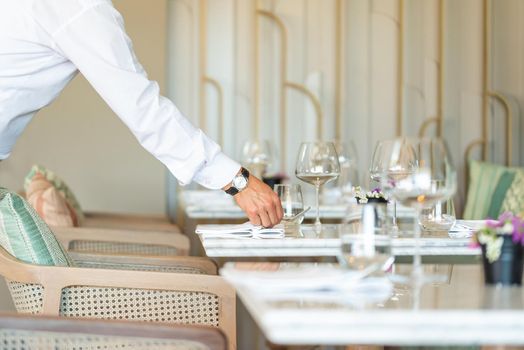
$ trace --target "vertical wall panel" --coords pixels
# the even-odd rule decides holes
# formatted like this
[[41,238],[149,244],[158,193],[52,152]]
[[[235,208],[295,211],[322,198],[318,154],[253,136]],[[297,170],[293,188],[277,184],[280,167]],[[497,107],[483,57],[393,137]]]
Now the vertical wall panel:
[[[439,56],[439,0],[404,0],[404,15],[403,50],[399,53],[400,0],[342,0],[343,18],[342,121],[341,135],[356,142],[360,158],[359,163],[363,184],[367,185],[367,170],[375,141],[396,136],[398,103],[403,103],[401,122],[403,135],[416,136],[425,121],[438,115],[438,100],[440,67]],[[459,211],[464,199],[464,152],[467,146],[482,136],[482,0],[442,0],[444,4],[443,71],[444,88],[442,118],[444,136],[448,142],[459,171]],[[209,0],[208,69],[225,85],[227,132],[225,151],[238,160],[244,140],[254,138],[254,61],[255,43],[253,27],[255,0]],[[277,15],[285,25],[288,36],[287,67],[287,80],[303,85],[319,98],[325,118],[323,122],[323,139],[333,139],[335,135],[336,37],[336,0],[258,0],[258,6]],[[524,110],[524,2],[519,0],[492,0],[491,89],[513,97],[516,111]],[[268,18],[259,18],[260,101],[261,137],[271,140],[280,149],[280,35],[274,24]],[[295,157],[300,141],[316,139],[316,117],[309,101],[299,92],[287,89],[287,122],[286,155],[287,169],[282,169],[293,177]],[[504,155],[501,137],[501,107],[491,102],[493,135],[491,159],[500,163]],[[182,29],[183,24],[178,24],[177,29],[170,34],[181,52],[196,47],[197,34]],[[182,69],[169,79],[182,79],[190,88],[181,95],[189,107],[198,99],[192,74]],[[514,163],[523,163],[522,124],[515,124]],[[208,94],[209,119],[217,118],[212,114],[214,101],[211,90]],[[183,1],[192,8],[198,7],[198,0],[170,0],[170,2]],[[171,64],[190,63],[196,56],[179,60],[170,59]],[[426,132],[427,137],[436,135],[436,124],[430,124]],[[399,57],[403,58],[403,77],[398,72]],[[399,101],[399,81],[402,77],[403,100]],[[211,120],[212,129],[217,129],[217,120]],[[180,14],[170,13],[178,19]],[[216,130],[209,130],[214,137]],[[471,154],[478,158],[478,151]]]

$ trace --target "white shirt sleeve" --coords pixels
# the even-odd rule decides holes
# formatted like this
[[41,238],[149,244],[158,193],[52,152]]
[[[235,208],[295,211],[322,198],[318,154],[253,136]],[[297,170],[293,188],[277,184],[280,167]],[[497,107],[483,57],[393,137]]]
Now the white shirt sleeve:
[[110,2],[98,1],[85,8],[67,21],[49,33],[55,45],[54,49],[73,63],[112,109],[130,129],[141,145],[163,163],[182,185],[195,181],[208,188],[215,189],[223,187],[231,181],[241,166],[223,154],[219,146],[204,134],[200,129],[196,128],[184,117],[170,100],[160,95],[158,84],[148,79],[145,72],[135,56],[131,41],[125,32],[122,17]]

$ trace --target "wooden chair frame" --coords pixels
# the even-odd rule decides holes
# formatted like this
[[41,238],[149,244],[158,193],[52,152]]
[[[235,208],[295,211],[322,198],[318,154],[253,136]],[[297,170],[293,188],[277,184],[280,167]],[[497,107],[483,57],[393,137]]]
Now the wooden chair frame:
[[179,227],[171,222],[166,216],[162,215],[125,214],[98,212],[84,212],[85,219],[82,226],[83,227],[102,228],[132,230],[157,231],[176,233],[180,233],[181,231]]
[[218,275],[218,265],[214,260],[204,257],[182,256],[137,256],[91,253],[84,253],[68,252],[69,256],[74,262],[79,264],[86,263],[92,264],[104,269],[104,265],[121,265],[129,269],[138,270],[142,267],[158,268],[159,272],[162,268],[177,267],[198,268],[204,275]]
[[190,246],[189,237],[180,233],[172,233],[161,231],[140,231],[134,230],[112,229],[81,227],[50,227],[56,237],[68,251],[71,247],[71,243],[75,241],[94,241],[101,242],[124,243],[140,244],[147,245],[157,245],[175,248],[180,255],[188,255]]
[[235,290],[220,277],[216,276],[159,272],[120,270],[112,270],[85,268],[33,265],[19,261],[2,248],[0,248],[0,274],[9,280],[23,283],[43,285],[43,304],[42,315],[58,316],[60,307],[62,292],[64,288],[77,286],[119,288],[209,293],[217,296],[219,301],[219,327],[227,336],[230,349],[236,349],[236,317]]
[[48,332],[67,334],[80,334],[151,339],[179,340],[194,341],[202,344],[208,347],[212,350],[223,350],[227,349],[227,341],[225,336],[222,331],[214,327],[202,326],[159,324],[132,322],[126,321],[76,319],[45,316],[12,315],[11,314],[0,315],[0,329],[4,329],[25,331]]

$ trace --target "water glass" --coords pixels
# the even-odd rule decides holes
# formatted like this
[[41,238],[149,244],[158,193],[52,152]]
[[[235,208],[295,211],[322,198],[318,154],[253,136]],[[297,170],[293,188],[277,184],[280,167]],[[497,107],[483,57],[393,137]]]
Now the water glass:
[[304,209],[303,198],[300,184],[278,184],[274,186],[274,190],[277,194],[280,199],[283,210],[283,216],[282,220],[286,223],[301,224],[304,218],[303,214],[297,218],[293,218]]
[[341,235],[341,253],[339,257],[340,264],[352,270],[357,270],[369,273],[388,270],[393,263],[394,259],[391,250],[391,238],[388,230],[386,226],[386,214],[387,206],[384,204],[370,203],[357,206],[359,218],[354,222],[347,225],[347,233]]
[[455,210],[453,201],[452,197],[444,201],[439,201],[427,208],[422,209],[419,218],[419,223],[422,230],[426,232],[448,232],[455,223],[456,221]]

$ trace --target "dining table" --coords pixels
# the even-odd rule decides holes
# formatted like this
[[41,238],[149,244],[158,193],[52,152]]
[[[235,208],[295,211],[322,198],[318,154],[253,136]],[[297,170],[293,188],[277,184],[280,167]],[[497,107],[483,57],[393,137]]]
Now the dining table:
[[[333,291],[329,291],[330,278],[334,278],[327,269],[317,270],[322,264],[296,263],[232,263],[225,264],[220,273],[236,288],[238,296],[269,344],[284,346],[322,345],[326,347],[348,345],[436,346],[524,345],[524,289],[520,286],[485,286],[481,264],[440,265],[424,265],[426,273],[441,272],[446,277],[439,282],[420,284],[400,283],[395,281],[392,274],[375,277],[375,281],[354,279],[340,287],[339,279]],[[409,276],[411,265],[398,264],[394,274]],[[312,282],[315,275],[315,282],[308,285],[303,280],[307,274]],[[275,276],[284,272],[285,281],[281,278],[273,278],[269,271]],[[338,269],[329,264],[328,268]],[[252,276],[262,271],[262,275]]]
[[[335,259],[340,256],[343,236],[347,234],[355,233],[358,229],[358,225],[352,224],[323,224],[319,233],[314,224],[305,224],[285,231],[284,237],[274,238],[237,237],[233,235],[197,235],[207,256],[220,262],[235,261],[286,260],[301,261],[310,261],[317,258],[330,258]],[[417,249],[426,260],[437,262],[444,261],[459,263],[477,261],[481,253],[480,248],[471,246],[471,238],[462,236],[456,237],[450,236],[448,232],[435,232],[430,234],[426,234],[419,240],[418,244],[410,233],[402,233],[397,237],[391,238],[391,251],[397,260],[405,261],[409,260]]]

